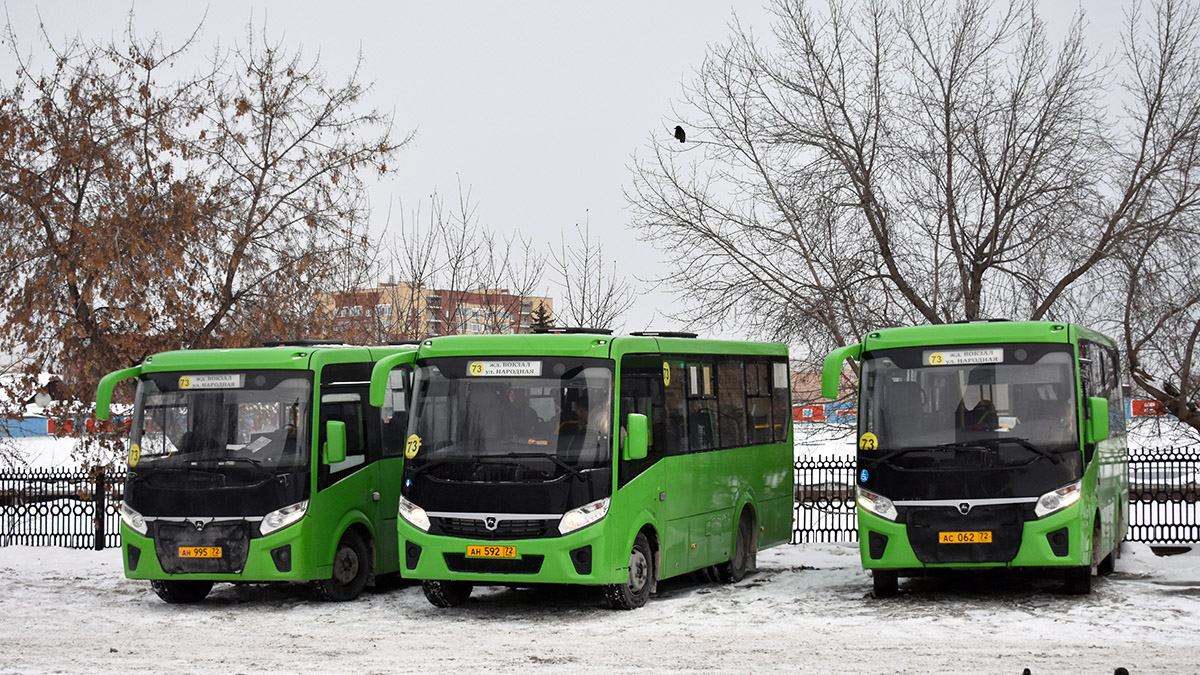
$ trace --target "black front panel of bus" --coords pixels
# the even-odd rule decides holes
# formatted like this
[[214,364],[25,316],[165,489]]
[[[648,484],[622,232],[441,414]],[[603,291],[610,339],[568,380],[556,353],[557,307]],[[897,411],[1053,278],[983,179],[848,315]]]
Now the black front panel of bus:
[[[406,498],[427,511],[472,514],[560,514],[611,495],[612,468],[604,467],[582,471],[582,477],[570,474],[546,482],[472,482],[444,480],[424,474],[416,476],[403,492]],[[534,538],[559,536],[556,522],[550,524],[527,521],[511,521],[505,527],[514,527],[511,538]],[[442,534],[479,538],[483,536],[478,532],[454,529],[454,523],[449,523]]]
[[[944,506],[908,507],[904,509],[908,537],[914,552],[920,561],[927,564],[946,563],[988,563],[1009,562],[1016,556],[1021,544],[1024,523],[1032,510],[1023,505],[987,505],[975,506],[965,515],[956,508]],[[993,540],[989,543],[939,543],[939,532],[990,532]]]
[[221,471],[146,471],[130,470],[127,477],[124,498],[129,507],[146,517],[230,517],[261,516],[283,507],[303,501],[308,495],[308,473],[285,473],[258,477],[250,484],[241,484],[245,479],[233,479]]
[[[909,466],[897,466],[890,462],[878,463],[874,458],[860,454],[857,463],[858,484],[863,488],[887,497],[894,501],[1036,497],[1079,479],[1083,473],[1083,460],[1081,452],[1061,454],[1057,463],[1047,458],[1038,458],[1023,466],[987,469],[952,468],[952,464],[926,469]],[[868,480],[863,481],[864,472]]]

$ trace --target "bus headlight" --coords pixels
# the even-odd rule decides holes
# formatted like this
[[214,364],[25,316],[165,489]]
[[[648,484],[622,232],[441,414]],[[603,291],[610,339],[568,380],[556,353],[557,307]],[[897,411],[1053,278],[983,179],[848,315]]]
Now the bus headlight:
[[886,519],[894,522],[898,515],[897,511],[892,501],[888,498],[861,488],[857,486],[857,503],[860,507],[869,512]]
[[141,535],[146,535],[148,530],[147,523],[142,515],[128,506],[123,500],[120,509],[120,515],[122,522]]
[[565,513],[560,521],[559,528],[560,534],[564,535],[594,523],[605,517],[609,509],[610,499],[606,498],[586,504]]
[[260,523],[260,534],[265,536],[290,525],[300,520],[306,512],[308,501],[307,500],[278,509],[266,515]]
[[1036,517],[1041,518],[1066,508],[1078,502],[1081,496],[1082,479],[1053,491],[1047,492],[1040,497],[1035,507]]
[[430,520],[425,510],[400,495],[399,502],[398,513],[403,519],[412,525],[424,531],[428,532],[430,527]]

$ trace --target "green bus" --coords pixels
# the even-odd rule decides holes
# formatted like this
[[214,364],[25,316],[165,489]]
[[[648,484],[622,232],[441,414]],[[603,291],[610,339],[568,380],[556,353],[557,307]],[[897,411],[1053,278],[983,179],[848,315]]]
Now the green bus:
[[837,398],[844,360],[859,360],[859,378],[856,476],[858,531],[863,568],[871,569],[876,597],[896,594],[899,576],[921,575],[937,568],[1003,567],[1044,568],[1063,575],[1068,592],[1090,593],[1093,575],[1111,573],[1128,525],[1128,452],[1125,438],[1124,407],[1117,348],[1110,338],[1076,324],[990,321],[877,330],[866,335],[861,343],[836,349],[825,358],[821,391],[826,398]]
[[397,572],[396,507],[402,457],[383,452],[388,433],[403,434],[405,420],[389,412],[390,423],[381,422],[381,410],[368,404],[372,366],[381,358],[415,350],[411,347],[350,347],[313,341],[260,348],[173,351],[147,357],[141,365],[107,374],[97,389],[96,417],[108,419],[114,385],[130,377],[138,380],[132,419],[120,527],[126,578],[147,579],[158,596],[171,604],[203,600],[216,581],[312,581],[318,596],[337,601],[354,599],[377,575]]
[[790,540],[793,502],[793,462],[789,371],[786,347],[781,344],[704,340],[687,333],[640,333],[614,337],[607,331],[560,329],[547,334],[437,337],[420,343],[418,351],[381,358],[372,377],[371,402],[383,410],[409,410],[402,489],[398,502],[402,576],[421,580],[428,601],[444,608],[466,602],[476,584],[522,585],[544,583],[603,586],[610,606],[631,610],[644,604],[660,579],[705,569],[727,582],[736,581],[755,566],[757,550]]

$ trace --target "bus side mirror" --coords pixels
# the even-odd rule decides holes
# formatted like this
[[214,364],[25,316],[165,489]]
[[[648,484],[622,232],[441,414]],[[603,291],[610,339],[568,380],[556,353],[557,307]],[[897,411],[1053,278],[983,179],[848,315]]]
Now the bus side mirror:
[[622,456],[624,460],[631,461],[645,459],[648,453],[648,419],[644,414],[630,413],[627,418],[627,434],[625,438]]
[[326,427],[326,440],[323,450],[323,463],[327,465],[346,461],[346,427],[344,422],[329,420]]
[[862,356],[862,344],[853,344],[835,350],[828,355],[823,362],[821,384],[821,392],[823,397],[829,399],[837,399],[843,365],[844,361],[849,358],[858,359]]
[[1088,413],[1085,430],[1085,443],[1096,443],[1108,439],[1110,434],[1108,402],[1105,398],[1097,397],[1088,397],[1087,401]]

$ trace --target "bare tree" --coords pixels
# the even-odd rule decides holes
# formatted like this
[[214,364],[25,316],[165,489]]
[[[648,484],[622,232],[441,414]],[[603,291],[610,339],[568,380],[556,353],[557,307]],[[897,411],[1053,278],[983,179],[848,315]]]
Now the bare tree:
[[549,264],[562,291],[561,301],[555,312],[558,325],[600,328],[612,328],[618,319],[632,306],[635,296],[631,285],[626,278],[617,273],[615,261],[609,269],[603,253],[603,245],[598,239],[594,241],[590,238],[590,223],[586,222],[584,227],[575,226],[576,240],[569,248],[565,238],[561,234],[559,247]]
[[[1085,43],[1083,16],[1077,16],[1057,43],[1052,43],[1032,1],[1014,0],[998,10],[982,0],[961,0],[951,6],[929,0],[865,1],[816,11],[805,0],[777,0],[771,44],[738,27],[729,43],[713,49],[684,94],[689,144],[658,142],[646,159],[637,159],[630,196],[637,228],[676,261],[668,279],[685,302],[685,319],[739,320],[755,332],[802,345],[809,362],[876,327],[994,317],[1119,323],[1125,299],[1117,282],[1157,231],[1165,227],[1194,242],[1197,191],[1193,173],[1200,127],[1195,8],[1173,0],[1156,3],[1149,17],[1131,12],[1124,51],[1111,63]],[[1105,105],[1121,72],[1124,113],[1116,118]]]
[[[138,39],[130,28],[123,40],[100,44],[75,39],[58,46],[43,32],[40,46],[53,65],[40,69],[23,52],[10,26],[3,39],[19,65],[16,79],[0,87],[0,251],[5,274],[0,275],[0,350],[25,355],[22,367],[29,376],[43,371],[62,375],[69,401],[57,403],[57,414],[73,418],[89,416],[91,395],[100,376],[166,348],[245,345],[266,337],[288,336],[320,322],[315,295],[340,276],[369,265],[363,171],[386,172],[388,161],[408,139],[393,139],[390,118],[375,111],[360,112],[367,89],[352,74],[343,84],[331,85],[317,63],[276,45],[251,42],[243,49],[215,54],[212,70],[178,80],[171,69],[194,40],[175,50],[157,38]],[[124,451],[111,434],[88,460],[103,464]]]

